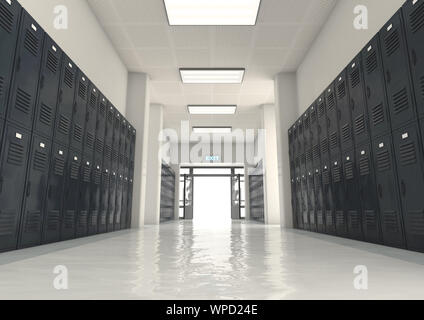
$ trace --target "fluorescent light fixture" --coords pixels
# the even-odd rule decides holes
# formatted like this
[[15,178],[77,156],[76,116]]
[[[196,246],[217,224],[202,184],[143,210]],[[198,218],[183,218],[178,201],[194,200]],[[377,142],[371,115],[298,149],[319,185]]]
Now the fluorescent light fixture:
[[188,84],[238,84],[242,83],[244,77],[245,69],[193,69],[181,68],[180,71],[181,78],[183,83]]
[[230,134],[232,131],[232,127],[193,127],[193,133],[200,134]]
[[238,106],[232,105],[188,105],[188,110],[191,115],[231,115],[235,114],[237,107]]
[[170,25],[193,25],[200,26],[198,25],[216,26],[221,25],[225,26],[236,25],[245,25],[252,26],[256,24],[258,14],[261,0],[164,0],[165,7]]

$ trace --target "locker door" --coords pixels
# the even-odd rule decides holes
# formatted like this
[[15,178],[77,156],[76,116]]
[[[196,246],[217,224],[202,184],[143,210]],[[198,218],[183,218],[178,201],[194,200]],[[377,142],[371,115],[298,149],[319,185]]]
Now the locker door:
[[292,212],[293,222],[294,228],[298,228],[297,215],[297,211],[296,207],[297,203],[296,190],[296,179],[294,175],[291,179],[291,202]]
[[87,77],[83,74],[81,70],[78,70],[76,81],[75,99],[73,106],[72,126],[70,147],[75,150],[82,151],[83,143],[83,139],[87,114],[88,91],[89,85]]
[[12,122],[21,126],[28,130],[31,130],[36,102],[40,68],[43,46],[44,32],[34,19],[23,9],[22,19],[18,39],[18,43],[16,51],[13,79],[13,83],[11,87],[11,92],[7,114],[7,119]]
[[316,231],[320,233],[324,233],[325,231],[325,215],[324,198],[322,182],[322,176],[320,167],[318,166],[315,170],[313,174],[314,186],[315,199],[316,223]]
[[126,228],[129,229],[131,228],[132,212],[132,207],[133,189],[133,179],[131,178],[130,177],[128,186],[127,209],[127,220],[126,218],[127,223]]
[[348,232],[349,237],[354,239],[361,240],[363,239],[362,222],[363,222],[362,215],[361,201],[360,197],[358,181],[358,175],[356,169],[356,163],[355,154],[354,150],[343,152],[342,162],[343,160],[343,174],[345,189],[345,199],[344,204],[345,214],[347,218]]
[[380,44],[378,34],[365,46],[361,53],[364,67],[364,87],[368,111],[370,130],[372,138],[391,132],[391,126],[387,99],[385,86],[383,65],[382,62]]
[[15,56],[15,52],[19,31],[19,25],[21,12],[22,8],[16,0],[7,1],[9,0],[0,0],[0,119],[4,119],[6,116],[7,101],[9,94],[10,85],[12,82],[12,73]]
[[96,126],[95,155],[95,161],[101,164],[103,157],[105,141],[106,116],[106,111],[107,103],[108,103],[105,97],[101,95],[100,100],[98,106],[97,119]]
[[331,157],[331,164],[332,180],[334,196],[334,207],[335,217],[336,235],[343,237],[348,237],[347,220],[345,208],[346,195],[344,183],[343,178],[343,172],[341,160],[340,156],[336,155]]
[[0,201],[1,205],[0,210],[0,251],[4,251],[16,249],[17,245],[19,227],[24,189],[29,149],[30,145],[30,136],[28,132],[20,129],[12,124],[8,124],[5,130],[1,155],[0,172]]
[[116,188],[116,195],[115,208],[115,212],[114,216],[115,216],[114,226],[114,230],[120,230],[121,228],[121,220],[122,204],[123,184],[123,177],[122,175],[118,175],[117,179]]
[[292,131],[290,128],[288,131],[289,147],[289,156],[290,160],[292,160],[294,156],[293,143],[293,136]]
[[84,153],[89,154],[94,154],[95,137],[96,133],[97,110],[98,106],[99,92],[93,83],[90,82],[89,89],[89,100],[87,105],[86,116],[85,133],[83,147]]
[[296,205],[297,227],[302,230],[304,229],[303,214],[302,192],[302,184],[301,177],[297,175],[296,180]]
[[298,149],[297,141],[298,137],[297,122],[297,120],[292,127],[293,143],[292,150],[293,148],[293,158],[295,158],[299,156]]
[[317,109],[315,103],[310,107],[309,111],[310,119],[311,140],[310,144],[312,147],[319,144],[319,133],[318,118],[318,114]]
[[400,9],[380,31],[380,39],[382,47],[382,55],[385,74],[385,78],[392,129],[395,130],[406,124],[410,121],[416,119],[414,102],[412,98],[411,84],[409,68],[408,54],[404,34],[404,30],[401,13]]
[[353,61],[349,64],[348,69],[348,82],[350,102],[350,106],[352,113],[352,120],[354,140],[356,145],[366,142],[370,142],[370,135],[368,123],[368,115],[367,108],[365,100],[363,74],[363,70],[361,58],[361,54],[358,54]]
[[88,232],[90,236],[91,235],[96,234],[98,231],[99,218],[100,196],[100,192],[102,169],[100,163],[94,161],[93,172],[92,170],[91,191],[90,201],[89,220]]
[[130,148],[130,177],[133,178],[134,167],[135,155],[136,134],[136,130],[134,129],[132,129],[131,141]]
[[117,179],[116,172],[112,171],[110,176],[109,191],[108,209],[107,224],[107,231],[111,233],[114,229],[115,213],[116,191],[116,187]]
[[311,134],[310,119],[309,110],[305,112],[302,117],[303,119],[304,137],[304,148],[305,152],[311,148],[311,141],[312,139]]
[[424,115],[424,62],[422,58],[424,55],[424,45],[423,41],[424,31],[424,2],[421,0],[408,0],[403,6],[402,10],[405,23],[406,37],[408,45],[409,57],[411,68],[411,73],[415,90],[415,98],[417,105],[417,110],[420,117]]
[[50,138],[53,136],[53,132],[58,95],[60,76],[60,68],[62,57],[62,51],[58,45],[45,33],[43,56],[41,64],[40,80],[33,129],[36,133]]
[[347,79],[347,73],[346,68],[337,78],[335,82],[336,98],[337,104],[337,112],[339,124],[339,133],[341,148],[344,151],[351,149],[353,146],[352,120],[351,109],[349,105],[349,93]]
[[131,153],[131,146],[132,132],[133,128],[128,123],[127,128],[127,129],[125,141],[125,155],[130,161]]
[[48,178],[51,146],[50,140],[34,135],[32,141],[26,183],[25,196],[22,213],[22,220],[21,224],[19,248],[24,248],[39,245],[41,242],[43,217]]
[[82,160],[82,156],[80,151],[70,149],[68,157],[68,164],[66,172],[66,178],[62,213],[61,240],[66,240],[74,238],[76,234],[76,222],[78,206],[79,195],[79,181],[80,177]]
[[76,83],[77,67],[65,53],[63,57],[61,69],[61,77],[57,109],[56,114],[54,136],[55,141],[67,146],[69,145],[69,141],[72,122],[73,105],[74,101],[74,95]]
[[330,154],[338,154],[340,151],[339,124],[338,114],[336,102],[336,98],[334,88],[334,83],[328,87],[325,93],[327,120],[328,139],[329,145],[329,150]]
[[304,132],[303,121],[302,117],[298,119],[297,124],[297,149],[298,155],[303,155],[305,151],[304,144],[305,139],[304,138]]
[[48,187],[45,212],[43,226],[43,243],[48,243],[58,241],[60,240],[61,223],[62,215],[62,200],[65,181],[65,170],[68,157],[68,152],[67,148],[54,142],[52,149],[49,173]]
[[420,141],[419,127],[415,124],[399,130],[393,133],[394,147],[397,166],[403,216],[405,231],[406,241],[408,249],[418,251],[424,252],[424,200],[423,196],[424,184],[424,158],[422,150],[422,145]]
[[336,233],[335,222],[335,214],[334,195],[332,182],[330,161],[328,159],[322,163],[322,176],[323,194],[325,214],[325,230],[327,234],[332,234],[332,235]]
[[127,125],[127,121],[123,118],[121,123],[120,136],[120,152],[121,154],[125,154],[126,152],[126,138],[128,129]]
[[105,134],[105,145],[109,145],[111,148],[113,143],[114,123],[114,119],[115,115],[114,112],[114,108],[110,103],[108,106],[106,119]]
[[311,170],[307,172],[307,191],[308,201],[309,223],[310,231],[316,232],[317,230],[317,218],[315,205],[316,203],[316,199],[314,181],[314,176],[312,170]]
[[304,154],[300,156],[300,169],[301,191],[301,208],[303,225],[303,229],[306,230],[310,230],[309,218],[308,197],[307,175],[306,166],[306,158],[305,154]]
[[99,233],[103,233],[107,231],[107,217],[108,213],[109,193],[109,187],[110,169],[107,167],[103,169],[101,182],[100,195],[99,223],[98,232]]
[[82,160],[80,180],[80,187],[79,185],[80,194],[78,206],[78,212],[76,222],[76,238],[87,236],[88,232],[88,219],[90,206],[91,186],[92,164],[93,166],[92,160],[93,156],[85,154]]
[[325,93],[324,93],[316,100],[318,123],[318,132],[319,138],[328,137],[328,129],[327,127],[328,123],[326,111],[325,97]]
[[369,143],[366,143],[357,147],[356,154],[357,159],[358,182],[361,198],[363,222],[363,232],[365,241],[375,243],[381,243],[380,219],[378,202],[377,187],[375,177],[375,170],[372,159],[372,150]]
[[398,182],[396,172],[396,166],[394,162],[394,157],[393,153],[391,135],[387,135],[373,140],[373,155],[376,172],[377,191],[380,210],[380,219],[383,243],[388,246],[401,247],[405,247],[404,237],[402,223],[401,210],[399,196]]
[[128,177],[125,177],[123,180],[122,198],[121,217],[121,229],[126,229],[127,223],[127,209],[128,201],[127,203],[128,195]]

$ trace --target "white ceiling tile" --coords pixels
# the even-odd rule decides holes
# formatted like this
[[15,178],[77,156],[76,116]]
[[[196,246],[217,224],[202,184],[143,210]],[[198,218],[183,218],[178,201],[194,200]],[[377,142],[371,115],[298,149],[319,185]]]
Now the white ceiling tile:
[[255,47],[286,47],[284,48],[290,47],[293,42],[294,37],[299,29],[299,26],[293,25],[289,25],[285,26],[259,26],[257,30],[257,34],[256,36]]
[[169,49],[149,49],[141,49],[137,50],[137,53],[140,58],[140,62],[142,66],[151,67],[168,67],[175,66],[174,59],[172,53]]
[[225,48],[223,47],[219,47],[214,51],[213,58],[213,67],[222,68],[245,68],[247,64],[250,52],[251,51],[244,47],[229,47]]
[[127,26],[126,30],[135,48],[156,47],[154,48],[163,47],[169,47],[169,40],[167,30],[165,26]]
[[238,47],[243,46],[247,47],[251,46],[254,29],[254,27],[240,27],[236,26],[230,27],[215,27],[215,42],[218,47],[231,47],[235,46]]
[[302,22],[305,17],[309,7],[311,3],[319,0],[265,0],[261,5],[257,23],[260,24],[298,24]]
[[105,26],[103,27],[105,31],[115,48],[120,49],[132,49],[132,43],[122,27],[118,25],[115,25],[111,26]]
[[180,82],[166,82],[152,81],[150,82],[151,88],[156,91],[155,92],[160,94],[163,95],[179,95],[183,96],[183,92],[182,85]]
[[281,67],[266,67],[262,66],[260,67],[251,65],[246,71],[244,80],[247,81],[260,81],[273,80],[275,75],[281,70]]
[[140,59],[134,50],[130,49],[117,49],[118,53],[125,65],[129,68],[137,68],[141,67],[140,63]]
[[256,66],[283,66],[288,52],[288,50],[284,49],[255,49],[253,54],[252,59],[250,64],[252,64]]
[[268,95],[264,96],[265,95],[242,95],[240,98],[240,105],[247,106],[257,106],[263,104],[269,103],[268,98],[269,98]]
[[312,2],[307,15],[305,16],[304,23],[307,24],[312,24],[316,26],[319,32],[320,26],[321,26],[328,20],[326,19],[332,11],[337,2],[337,0],[327,0],[325,1],[312,1]]
[[210,94],[192,94],[188,95],[185,95],[187,104],[203,104],[205,105],[212,104],[212,95]]
[[210,51],[207,49],[175,49],[177,61],[179,68],[199,68],[206,67],[204,68],[210,67]]
[[183,84],[183,90],[185,95],[191,95],[204,94],[208,95],[212,94],[213,90],[213,85],[203,84]]
[[273,79],[268,81],[252,82],[247,81],[243,83],[241,90],[241,94],[244,95],[268,95],[270,91],[274,89],[274,83]]
[[228,94],[224,95],[220,95],[215,94],[213,97],[212,103],[214,104],[223,105],[238,105],[239,103],[239,97],[241,97],[237,94],[232,94],[234,95]]
[[149,74],[151,80],[154,81],[173,81],[177,82],[182,80],[179,73],[176,67],[144,67],[142,71],[148,74]]
[[158,0],[111,0],[113,3],[118,13],[122,20],[126,24],[159,24],[166,25],[168,24],[163,2]]
[[217,95],[226,94],[239,94],[241,89],[241,84],[215,84],[217,85],[213,85],[213,93]]
[[176,48],[209,48],[210,44],[210,33],[208,27],[191,27],[182,26],[178,27],[171,27],[169,28],[173,43]]
[[99,22],[103,25],[119,23],[121,22],[121,19],[114,9],[112,4],[110,0],[88,0],[90,7],[94,9],[93,10]]

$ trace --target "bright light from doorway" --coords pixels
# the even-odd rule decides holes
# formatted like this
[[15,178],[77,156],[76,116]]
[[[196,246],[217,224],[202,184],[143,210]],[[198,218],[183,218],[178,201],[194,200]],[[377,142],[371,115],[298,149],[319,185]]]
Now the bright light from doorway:
[[235,114],[237,107],[238,106],[232,105],[188,105],[188,110],[191,115],[231,115]]
[[169,25],[205,25],[214,26],[221,25],[225,26],[234,25],[245,25],[252,26],[256,24],[258,14],[261,0],[164,0],[166,10],[168,17]]
[[193,133],[200,134],[230,134],[232,131],[232,127],[193,127]]
[[181,68],[180,71],[181,79],[184,84],[239,84],[243,82],[244,74],[246,69],[193,69]]

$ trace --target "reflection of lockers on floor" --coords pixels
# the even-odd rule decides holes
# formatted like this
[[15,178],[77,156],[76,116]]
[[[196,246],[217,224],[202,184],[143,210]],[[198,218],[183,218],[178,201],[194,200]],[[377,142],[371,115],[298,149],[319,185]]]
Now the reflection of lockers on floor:
[[[0,205],[0,251],[4,251],[27,247],[130,227],[136,131],[106,98],[82,71],[44,31],[30,15],[14,0],[0,0]],[[119,197],[115,198],[117,181],[111,177],[120,170]],[[116,151],[117,156],[113,157],[112,146]]]
[[[264,193],[264,177],[263,162],[261,161],[254,169],[250,171],[248,176],[249,182],[249,201],[250,219],[256,221],[261,222],[265,222]],[[298,182],[298,186],[296,186],[296,209],[299,215],[304,214],[300,207],[301,207],[300,200],[301,194],[300,179]],[[298,218],[296,219],[299,221],[303,221]],[[299,132],[297,130],[297,135]]]
[[[422,192],[424,187],[424,64],[421,58],[424,53],[424,1],[406,1],[403,6],[366,45],[307,111],[295,123],[289,131],[289,154],[291,166],[292,203],[294,220],[298,228],[424,252],[424,198]],[[308,148],[312,148],[312,167],[315,179],[308,179],[306,189],[303,182],[305,174],[309,175],[310,166],[302,167],[304,158],[308,161],[311,152]],[[314,209],[314,214],[305,215],[305,198],[310,200],[306,205]],[[312,115],[316,111],[318,130],[313,124]],[[302,144],[297,128],[302,128],[302,137],[307,140]]]
[[175,173],[169,165],[162,164],[161,175],[161,184],[160,217],[160,221],[163,222],[167,221],[174,220],[175,216],[175,184],[176,182]]

